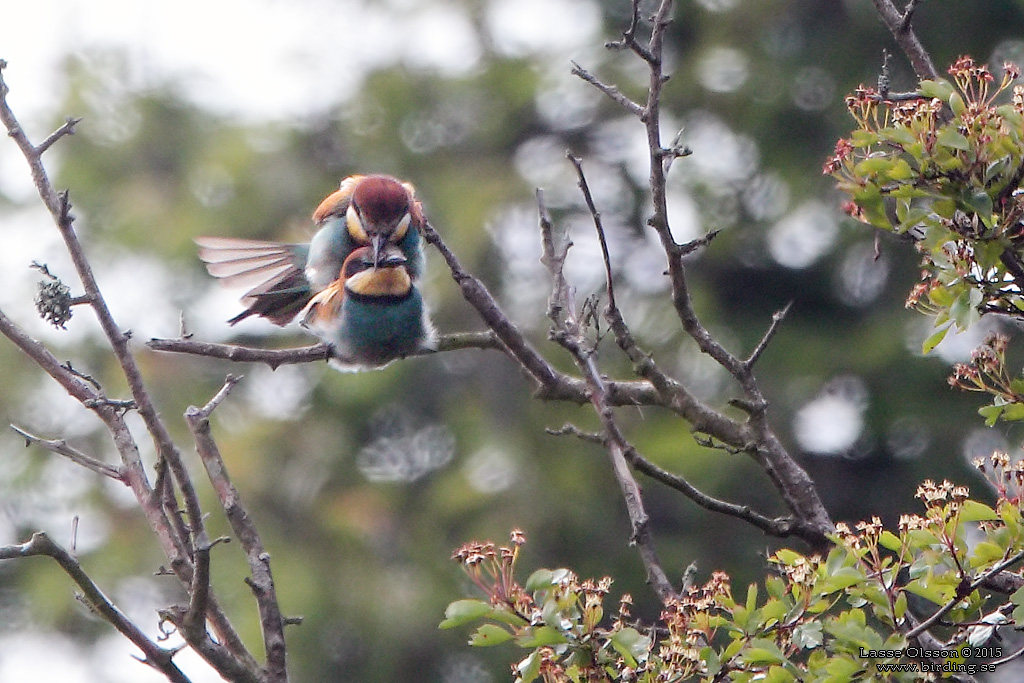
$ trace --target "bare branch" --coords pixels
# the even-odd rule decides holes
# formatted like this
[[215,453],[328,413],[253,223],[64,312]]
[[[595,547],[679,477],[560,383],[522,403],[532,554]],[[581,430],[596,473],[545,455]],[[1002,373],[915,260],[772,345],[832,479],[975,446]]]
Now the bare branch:
[[[638,471],[663,484],[684,494],[699,506],[711,511],[738,518],[749,523],[769,535],[780,538],[801,534],[797,530],[801,525],[801,521],[792,517],[782,518],[770,518],[753,510],[748,506],[735,504],[717,499],[702,492],[691,484],[684,478],[661,468],[638,453],[634,446],[624,453],[628,462]],[[546,429],[547,433],[556,436],[570,435],[590,443],[606,445],[604,435],[582,431],[574,425],[567,424],[557,429]]]
[[[4,63],[0,62],[0,120],[28,163],[37,192],[50,213],[63,240],[85,291],[80,300],[87,301],[97,318],[125,378],[134,403],[156,447],[158,458],[157,472],[170,472],[177,483],[186,507],[189,523],[186,528],[178,514],[177,505],[170,481],[164,476],[159,489],[150,486],[134,437],[124,421],[124,405],[114,405],[94,382],[88,384],[89,377],[57,362],[43,346],[29,337],[0,312],[0,331],[61,385],[69,395],[79,400],[103,420],[121,457],[123,480],[129,485],[170,563],[170,568],[187,587],[194,577],[193,552],[196,546],[203,546],[206,538],[198,498],[180,454],[152,401],[129,346],[130,334],[118,327],[99,289],[90,264],[76,233],[68,194],[55,191],[42,162],[42,153],[60,137],[70,133],[74,124],[69,122],[42,145],[34,147],[19,124],[6,99],[9,90],[3,78]],[[256,664],[212,595],[208,599],[208,619],[218,639],[211,638],[204,628],[190,640],[190,645],[225,677],[237,681],[257,681]]]
[[63,439],[49,440],[33,435],[13,424],[9,427],[26,441],[26,446],[37,445],[49,451],[65,457],[73,462],[101,475],[126,483],[121,468],[113,466],[85,454],[71,446]]
[[74,135],[77,124],[81,122],[82,118],[68,117],[63,125],[60,127],[44,140],[36,146],[36,152],[41,155],[51,147],[52,145],[65,136]]
[[607,240],[600,214],[597,209],[582,167],[582,159],[567,151],[567,157],[574,167],[578,178],[578,184],[593,221],[601,249],[606,278],[607,307],[611,309],[617,309],[614,296],[613,277]]
[[566,236],[556,242],[553,225],[547,213],[543,192],[539,187],[536,191],[541,239],[542,253],[540,261],[552,276],[551,291],[548,298],[547,315],[554,326],[560,325],[564,316],[572,313],[569,304],[570,293],[568,285],[564,277],[564,262],[572,245],[571,240]]
[[213,545],[210,541],[204,528],[193,537],[193,557],[194,569],[189,592],[189,603],[187,611],[182,620],[183,631],[189,635],[189,640],[201,641],[206,633],[206,620],[210,596],[210,551]]
[[[542,194],[538,193],[543,252],[542,261],[547,267],[552,280],[552,301],[557,301],[562,314],[551,314],[552,326],[551,337],[571,354],[586,383],[586,394],[602,424],[604,445],[611,459],[613,472],[621,490],[632,528],[631,540],[638,548],[647,573],[647,580],[665,603],[677,595],[664,570],[657,555],[641,493],[624,454],[632,449],[615,420],[614,414],[607,401],[606,383],[596,364],[593,349],[588,346],[572,303],[571,290],[565,280],[563,270],[567,246],[561,250],[555,249],[551,222],[545,211]],[[578,161],[569,155],[581,176],[581,187],[587,187]],[[600,226],[591,198],[588,203]],[[610,272],[610,264],[606,255],[606,266]]]
[[55,543],[44,532],[36,532],[28,542],[18,545],[0,547],[0,560],[36,556],[47,556],[54,559],[82,591],[87,604],[139,648],[144,654],[141,661],[164,675],[171,683],[190,683],[188,679],[172,660],[174,651],[163,649],[153,642],[112,603],[95,583],[85,572],[77,560],[69,553]]
[[721,500],[704,493],[692,485],[684,478],[659,467],[639,454],[634,448],[625,455],[635,469],[657,481],[681,492],[698,505],[708,510],[737,518],[747,522],[769,535],[781,538],[794,535],[801,536],[815,535],[816,531],[808,527],[797,517],[771,518],[752,510],[749,506],[736,504]]
[[234,534],[246,554],[251,576],[248,582],[253,591],[259,610],[267,661],[264,671],[267,683],[283,683],[287,681],[286,658],[286,646],[284,636],[284,621],[277,600],[270,564],[270,557],[229,476],[218,447],[212,435],[209,420],[210,414],[228,395],[239,380],[229,375],[220,391],[202,408],[191,406],[185,411],[185,419],[193,436],[197,450]]
[[597,88],[615,102],[632,114],[642,119],[644,116],[644,108],[621,92],[617,87],[603,83],[573,60],[571,73]]
[[917,36],[912,27],[913,14],[920,0],[910,0],[903,12],[899,11],[891,0],[872,0],[877,12],[910,62],[919,80],[934,79],[938,78],[939,74],[929,54]]
[[781,323],[792,307],[793,302],[791,301],[780,310],[775,312],[772,317],[772,322],[760,341],[751,353],[744,363],[748,371],[752,369],[777,331]]
[[604,436],[598,433],[586,432],[574,425],[568,423],[559,428],[546,428],[546,433],[553,436],[573,436],[583,441],[604,445]]
[[[166,339],[156,338],[149,340],[146,344],[149,348],[158,351],[196,355],[238,362],[263,363],[274,369],[283,365],[298,364],[325,361],[337,356],[329,344],[321,343],[308,346],[284,349],[266,349],[235,345],[195,341],[186,337],[175,339]],[[474,348],[479,349],[502,349],[503,347],[492,331],[470,332],[441,335],[437,341],[437,348],[421,350],[414,355],[426,355],[434,353]]]
[[[747,452],[763,468],[799,522],[793,526],[800,536],[816,547],[826,547],[832,523],[809,476],[792,458],[769,427],[766,419],[767,403],[753,375],[752,366],[775,331],[775,323],[746,362],[727,350],[701,322],[693,306],[684,261],[685,256],[708,244],[717,233],[713,232],[697,240],[683,244],[676,243],[669,224],[666,187],[666,174],[672,160],[681,154],[678,135],[669,148],[663,147],[660,117],[662,87],[667,80],[662,61],[663,43],[673,4],[671,0],[661,0],[653,18],[650,38],[645,48],[640,49],[635,36],[638,23],[639,2],[633,4],[633,19],[619,47],[628,47],[645,60],[649,68],[649,86],[642,121],[645,128],[649,152],[649,182],[654,212],[648,222],[658,235],[667,258],[672,300],[682,326],[701,351],[711,357],[734,377],[742,389],[744,398],[736,400],[749,413],[749,421],[739,422],[703,404],[690,394],[683,385],[660,370],[649,354],[640,350],[616,307],[609,305],[605,315],[620,346],[633,363],[635,372],[651,383],[661,404],[666,405],[689,421],[693,431],[707,434],[738,452]],[[599,217],[591,204],[591,212],[597,224]],[[588,389],[593,390],[587,378]]]
[[538,384],[540,392],[558,387],[562,383],[564,376],[556,370],[526,339],[522,333],[507,317],[482,282],[464,269],[456,257],[429,222],[424,225],[424,238],[439,251],[448,266],[454,280],[459,286],[465,300],[473,306],[503,346],[503,350],[519,364],[526,374]]
[[612,50],[623,50],[627,49],[631,50],[647,62],[652,62],[655,58],[647,48],[640,43],[636,36],[640,21],[640,8],[641,0],[632,0],[632,7],[631,20],[629,25],[623,33],[623,38],[619,41],[610,41],[605,44],[605,47]]

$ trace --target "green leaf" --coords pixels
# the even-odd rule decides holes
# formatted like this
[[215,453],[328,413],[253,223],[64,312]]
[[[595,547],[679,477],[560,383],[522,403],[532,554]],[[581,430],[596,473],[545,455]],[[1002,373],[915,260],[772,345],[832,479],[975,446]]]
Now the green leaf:
[[[897,227],[897,231],[901,233],[905,233],[911,229],[924,224],[927,218],[929,218],[931,212],[929,210],[915,206],[906,211]],[[910,188],[908,192],[918,192],[914,188]],[[891,194],[895,196],[896,192]]]
[[921,80],[918,91],[923,97],[939,99],[946,102],[955,91],[953,86],[950,82],[943,79],[937,79],[933,80]]
[[941,146],[962,151],[969,151],[971,147],[970,141],[954,127],[950,126],[944,126],[938,133],[936,137],[936,142]]
[[950,316],[955,322],[959,330],[966,330],[977,321],[979,315],[974,305],[975,294],[980,294],[975,288],[965,288],[950,308]]
[[939,217],[947,219],[947,220],[952,218],[957,208],[955,201],[949,198],[941,198],[943,199],[938,199],[932,203],[932,209]]
[[898,552],[901,548],[903,544],[900,538],[888,530],[884,530],[879,537],[879,544],[883,547],[894,552]]
[[971,211],[975,213],[986,227],[992,229],[993,213],[993,203],[992,199],[987,192],[979,191],[963,201],[964,205]]
[[544,625],[525,629],[516,639],[517,644],[526,648],[533,648],[559,644],[568,642],[565,636],[558,630],[550,626]]
[[948,99],[948,103],[951,109],[956,116],[962,115],[966,110],[966,105],[961,95],[956,92],[952,92]]
[[769,599],[759,612],[763,624],[769,626],[774,623],[782,621],[788,612],[786,604],[776,599]]
[[767,683],[790,683],[795,680],[794,675],[782,666],[774,666],[770,667],[766,677],[759,679]]
[[917,176],[917,174],[905,159],[899,158],[896,161],[888,171],[888,177],[892,180],[897,181],[908,180]]
[[801,648],[808,649],[813,649],[821,646],[823,642],[823,627],[821,621],[811,621],[799,625],[793,631],[793,644]]
[[[979,266],[985,270],[998,266],[1002,255],[1006,247],[998,241],[993,240],[991,241],[974,241],[973,246],[975,259]],[[992,217],[991,211],[987,216]],[[985,224],[990,228],[993,226]]]
[[944,338],[951,328],[951,324],[947,324],[929,336],[924,342],[922,346],[922,354],[929,354]]
[[1005,552],[1003,548],[997,544],[990,541],[982,541],[975,546],[970,560],[971,565],[974,569],[1003,559]]
[[552,570],[543,568],[535,571],[530,575],[524,587],[529,591],[535,591],[548,589],[555,585],[554,580],[554,574]]
[[851,145],[857,148],[869,147],[878,143],[880,137],[875,132],[862,129],[857,129],[852,132],[850,138]]
[[883,130],[888,139],[904,147],[917,143],[917,138],[914,132],[910,129],[902,125],[897,127],[888,127]]
[[952,593],[944,587],[933,584],[923,579],[916,579],[909,582],[906,587],[907,591],[924,598],[936,604],[942,604],[948,600]]
[[775,553],[775,557],[781,562],[786,565],[793,565],[796,561],[804,558],[803,555],[791,549],[786,548],[782,548]]
[[903,618],[906,612],[908,604],[907,593],[904,591],[900,591],[895,601],[894,608],[894,613],[897,620],[899,620]]
[[832,658],[826,666],[825,669],[829,676],[828,681],[853,681],[855,675],[860,672],[860,665],[852,659],[845,656],[838,656]]
[[439,628],[444,629],[448,629],[460,626],[475,620],[491,612],[492,608],[490,604],[481,600],[469,599],[455,601],[449,604],[445,611],[445,619],[439,624]]
[[536,650],[517,664],[516,669],[518,671],[519,683],[530,683],[538,677],[540,671],[541,659],[539,650]]
[[724,662],[728,662],[740,652],[745,644],[745,640],[742,638],[737,638],[730,643],[725,649],[722,654],[721,660]]
[[700,652],[700,657],[705,665],[707,675],[713,677],[721,670],[721,660],[717,652],[710,647],[705,646]]
[[613,647],[624,659],[629,667],[635,668],[638,660],[646,655],[651,645],[651,639],[633,628],[628,627],[617,631],[609,639]]
[[512,640],[513,634],[501,627],[494,624],[484,624],[478,628],[469,641],[470,646],[485,647],[489,647],[504,643]]
[[1004,409],[1004,406],[998,405],[987,405],[978,409],[978,413],[985,418],[985,424],[988,428],[994,426]]
[[743,658],[747,663],[756,664],[779,664],[786,661],[786,658],[775,642],[764,639],[757,639],[752,642],[752,647],[743,653]]
[[857,584],[865,580],[864,574],[855,567],[847,566],[839,569],[824,579],[823,588],[828,592],[836,592]]
[[1008,422],[1024,420],[1024,404],[1020,403],[1012,403],[1007,405],[1003,406],[1003,411],[1000,418]]
[[853,200],[862,211],[865,220],[873,226],[887,230],[893,229],[886,213],[884,199],[878,186],[874,184],[869,184],[852,194]]
[[872,156],[865,159],[856,164],[854,168],[854,173],[859,176],[868,176],[884,172],[889,172],[895,165],[893,159],[884,155]]
[[968,499],[961,504],[960,511],[960,520],[966,522],[971,522],[987,520],[996,520],[1000,518],[997,512],[989,506],[974,500]]
[[509,607],[502,605],[498,605],[493,608],[490,614],[486,615],[491,619],[516,627],[526,626],[529,622],[514,612]]
[[542,607],[541,614],[544,623],[551,625],[559,625],[562,621],[562,614],[561,609],[558,603],[555,599],[546,599]]

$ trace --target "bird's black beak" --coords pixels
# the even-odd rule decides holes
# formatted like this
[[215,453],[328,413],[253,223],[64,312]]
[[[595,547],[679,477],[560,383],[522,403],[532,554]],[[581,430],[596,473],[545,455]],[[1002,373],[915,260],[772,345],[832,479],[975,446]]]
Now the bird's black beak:
[[386,251],[383,247],[384,247],[386,240],[386,236],[379,234],[374,234],[370,239],[370,243],[372,254],[373,267],[376,268],[380,267],[386,259],[384,258]]

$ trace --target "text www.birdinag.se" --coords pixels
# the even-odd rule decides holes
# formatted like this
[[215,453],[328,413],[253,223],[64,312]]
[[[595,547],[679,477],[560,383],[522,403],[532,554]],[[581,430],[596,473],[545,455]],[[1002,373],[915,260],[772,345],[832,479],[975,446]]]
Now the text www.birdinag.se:
[[912,659],[917,661],[905,662],[881,662],[874,664],[879,673],[911,672],[928,673],[961,673],[971,675],[995,670],[996,664],[980,662],[949,661],[951,657],[957,659],[963,658],[998,659],[1002,657],[1001,647],[972,648],[966,647],[956,650],[930,650],[914,647],[897,650],[869,650],[861,648],[859,653],[861,657],[876,659]]

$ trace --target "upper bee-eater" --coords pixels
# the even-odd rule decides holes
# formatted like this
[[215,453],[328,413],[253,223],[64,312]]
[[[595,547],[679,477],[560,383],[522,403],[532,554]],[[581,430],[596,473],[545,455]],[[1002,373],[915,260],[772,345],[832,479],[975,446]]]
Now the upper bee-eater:
[[324,199],[312,214],[317,231],[309,244],[293,244],[232,238],[200,237],[196,239],[200,256],[210,274],[228,284],[252,287],[241,300],[247,309],[227,322],[234,324],[252,315],[262,316],[279,325],[285,325],[307,306],[313,296],[326,288],[337,279],[347,258],[356,248],[367,247],[374,263],[394,244],[405,260],[403,271],[413,280],[418,279],[424,267],[420,230],[425,221],[421,204],[416,198],[413,186],[388,175],[353,175],[344,179],[337,190]]

